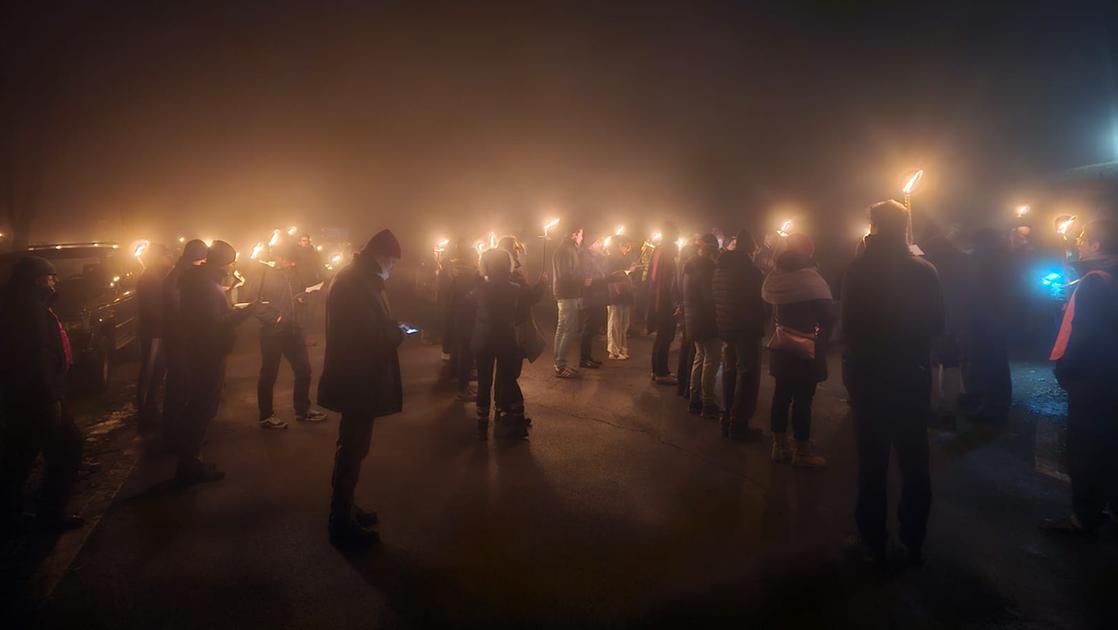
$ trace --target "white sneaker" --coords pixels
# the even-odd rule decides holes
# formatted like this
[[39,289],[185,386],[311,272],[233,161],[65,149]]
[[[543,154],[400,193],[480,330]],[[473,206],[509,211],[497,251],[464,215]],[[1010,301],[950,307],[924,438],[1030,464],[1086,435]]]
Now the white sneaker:
[[296,416],[296,421],[307,422],[322,422],[327,420],[327,416],[324,412],[314,409],[310,409],[305,414]]
[[279,419],[274,415],[273,415],[260,421],[260,426],[262,429],[273,430],[288,429],[288,423]]

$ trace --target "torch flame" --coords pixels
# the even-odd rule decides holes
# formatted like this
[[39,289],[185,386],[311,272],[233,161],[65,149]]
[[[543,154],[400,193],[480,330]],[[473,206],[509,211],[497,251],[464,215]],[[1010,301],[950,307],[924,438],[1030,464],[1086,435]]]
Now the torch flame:
[[279,243],[281,231],[278,228],[274,229],[271,237],[268,243],[268,247],[274,247]]
[[612,240],[612,236],[608,236],[604,239],[603,244],[606,247],[610,247]]
[[783,222],[777,232],[779,236],[784,237],[788,237],[791,233],[794,225],[792,220],[790,219]]
[[259,242],[254,245],[250,257],[251,260],[256,260],[261,252],[263,251],[264,247],[263,243]]
[[656,243],[661,241],[663,237],[661,232],[655,232],[652,236],[652,243]]
[[497,239],[494,231],[489,232],[489,236],[488,249],[495,249],[497,245]]
[[676,242],[677,248],[681,249],[686,246],[688,241],[685,237],[680,237]]
[[546,237],[550,229],[554,228],[555,226],[559,224],[560,220],[559,218],[554,218],[547,221],[544,225],[544,236]]
[[1016,215],[1018,218],[1022,218],[1030,212],[1030,206],[1026,205],[1021,205],[1016,210]]
[[906,182],[903,188],[903,192],[910,195],[916,185],[923,177],[924,171],[921,169],[914,172]]
[[486,249],[486,243],[482,240],[478,240],[475,244],[475,248],[480,256]]
[[1058,222],[1057,228],[1057,232],[1062,236],[1066,236],[1070,227],[1074,224],[1077,219],[1077,216],[1071,216]]
[[290,236],[294,236],[297,232],[297,228],[296,226],[292,226],[287,230],[287,234]]
[[614,236],[619,236],[623,234],[625,229],[623,225],[618,225],[620,226],[617,226],[614,232]]
[[149,245],[149,241],[141,240],[135,247],[133,253],[133,257],[140,258]]

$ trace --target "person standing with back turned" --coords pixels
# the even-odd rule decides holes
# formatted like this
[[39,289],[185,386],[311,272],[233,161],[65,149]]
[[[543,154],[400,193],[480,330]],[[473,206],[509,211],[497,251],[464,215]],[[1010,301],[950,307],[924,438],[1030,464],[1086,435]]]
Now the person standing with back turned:
[[891,449],[896,451],[903,484],[899,508],[900,536],[912,565],[921,563],[931,501],[927,421],[930,405],[930,342],[943,331],[945,315],[939,279],[934,266],[912,255],[906,240],[909,211],[896,201],[885,201],[870,207],[871,234],[867,237],[865,251],[850,265],[844,281],[841,305],[844,336],[843,375],[853,409],[859,464],[859,474],[856,518],[865,559],[877,565],[884,563],[888,539],[887,514],[887,476]]
[[350,265],[338,273],[328,296],[326,308],[326,342],[324,366],[318,389],[318,402],[322,407],[342,413],[333,472],[329,524],[330,542],[340,547],[364,547],[379,543],[379,535],[371,529],[379,520],[376,514],[355,506],[354,495],[362,462],[368,452],[375,418],[402,412],[403,397],[398,348],[404,338],[404,331],[393,317],[385,295],[385,282],[402,256],[400,244],[390,230],[382,230],[371,239]]

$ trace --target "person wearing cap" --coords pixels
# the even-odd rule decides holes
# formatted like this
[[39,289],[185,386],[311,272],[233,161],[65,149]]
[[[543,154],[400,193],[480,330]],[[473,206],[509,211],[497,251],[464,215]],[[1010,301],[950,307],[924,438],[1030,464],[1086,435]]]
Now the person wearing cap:
[[749,230],[742,229],[718,260],[712,283],[717,327],[724,342],[723,353],[723,414],[721,426],[723,437],[736,440],[760,439],[762,432],[749,424],[757,409],[761,373],[761,341],[768,310],[761,296],[763,276],[751,259],[758,248]]
[[194,239],[187,242],[179,259],[163,280],[161,287],[162,342],[166,367],[165,388],[162,415],[162,426],[163,440],[170,446],[176,443],[182,413],[186,403],[186,383],[188,375],[183,325],[181,314],[181,292],[179,286],[180,279],[187,270],[204,264],[208,249],[203,241]]
[[138,306],[138,330],[140,342],[141,365],[137,385],[138,430],[142,435],[153,436],[159,424],[160,413],[157,392],[163,384],[166,370],[166,363],[162,340],[164,323],[163,318],[162,289],[163,281],[174,265],[170,250],[164,245],[152,243],[145,248],[142,259],[144,268],[136,286],[136,298]]
[[183,336],[185,362],[188,374],[186,404],[179,424],[177,449],[178,461],[176,480],[182,485],[218,481],[224,478],[224,473],[213,464],[199,459],[206,430],[218,411],[225,375],[226,360],[235,343],[235,328],[255,312],[252,308],[235,309],[230,305],[222,282],[231,274],[236,257],[235,248],[223,241],[215,241],[209,248],[204,264],[186,268],[179,280],[181,299],[180,312]]
[[719,249],[717,238],[708,232],[698,239],[698,253],[684,265],[681,283],[684,306],[685,331],[694,349],[692,363],[690,367],[690,412],[711,419],[721,419],[721,414],[715,396],[715,381],[718,368],[721,362],[721,341],[718,336],[713,295],[713,277],[716,266],[715,258]]
[[931,503],[931,490],[927,425],[931,394],[930,343],[944,328],[945,314],[939,277],[933,265],[912,254],[907,242],[909,212],[902,204],[891,200],[872,205],[869,212],[871,231],[863,253],[850,264],[843,281],[841,324],[843,332],[843,378],[852,407],[859,464],[856,515],[863,559],[878,566],[884,564],[889,535],[887,521],[889,454],[895,450],[903,484],[898,510],[899,534],[912,564],[920,563]]
[[385,294],[385,283],[402,256],[400,244],[390,230],[383,230],[375,235],[355,257],[353,262],[338,273],[326,299],[326,344],[324,365],[318,388],[318,402],[322,407],[342,413],[332,478],[332,494],[328,524],[331,543],[342,548],[370,546],[379,542],[379,535],[371,529],[379,519],[375,513],[361,509],[355,503],[354,496],[362,462],[368,452],[375,418],[402,412],[403,396],[398,349],[404,338],[402,326],[394,319]]
[[[769,370],[775,381],[771,410],[771,428],[773,435],[771,455],[773,461],[800,467],[823,467],[826,463],[824,458],[812,452],[810,437],[813,400],[818,384],[828,378],[827,358],[828,342],[836,319],[831,289],[819,272],[814,257],[815,245],[807,234],[793,233],[786,240],[785,250],[776,256],[774,270],[765,278],[762,290],[763,300],[773,306],[775,325],[814,339],[813,357],[803,356],[792,350],[775,347],[770,349]],[[790,410],[794,441],[790,443],[787,434]]]
[[302,422],[320,422],[326,420],[326,414],[316,409],[312,409],[309,393],[311,378],[311,367],[303,329],[307,296],[298,269],[298,247],[288,244],[284,244],[273,250],[275,268],[260,264],[261,273],[254,293],[250,286],[248,294],[258,296],[261,304],[258,315],[261,325],[260,333],[261,363],[257,391],[260,427],[264,429],[286,429],[289,425],[274,414],[273,395],[281,358],[286,358],[294,373],[293,402],[296,420]]
[[3,439],[0,443],[0,494],[0,526],[9,531],[17,524],[22,514],[24,486],[36,459],[41,453],[45,462],[45,473],[40,489],[36,521],[40,529],[58,531],[83,526],[83,519],[66,513],[66,504],[81,462],[83,436],[66,409],[66,375],[74,360],[67,333],[51,308],[56,296],[57,275],[50,262],[40,257],[27,256],[16,262],[0,303],[0,354],[3,358],[0,397],[3,407]]

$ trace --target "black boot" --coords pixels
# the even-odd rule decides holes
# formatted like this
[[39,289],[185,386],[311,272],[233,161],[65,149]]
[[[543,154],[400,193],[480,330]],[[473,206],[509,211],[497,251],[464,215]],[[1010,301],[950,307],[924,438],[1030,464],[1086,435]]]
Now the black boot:
[[355,518],[353,507],[333,506],[329,520],[329,535],[331,544],[342,549],[360,549],[372,547],[381,541],[378,533],[361,526]]
[[526,439],[528,436],[528,426],[523,415],[503,414],[497,418],[495,432],[495,437],[503,439]]
[[354,521],[363,528],[369,528],[379,524],[379,515],[374,511],[368,511],[354,504],[352,511]]

